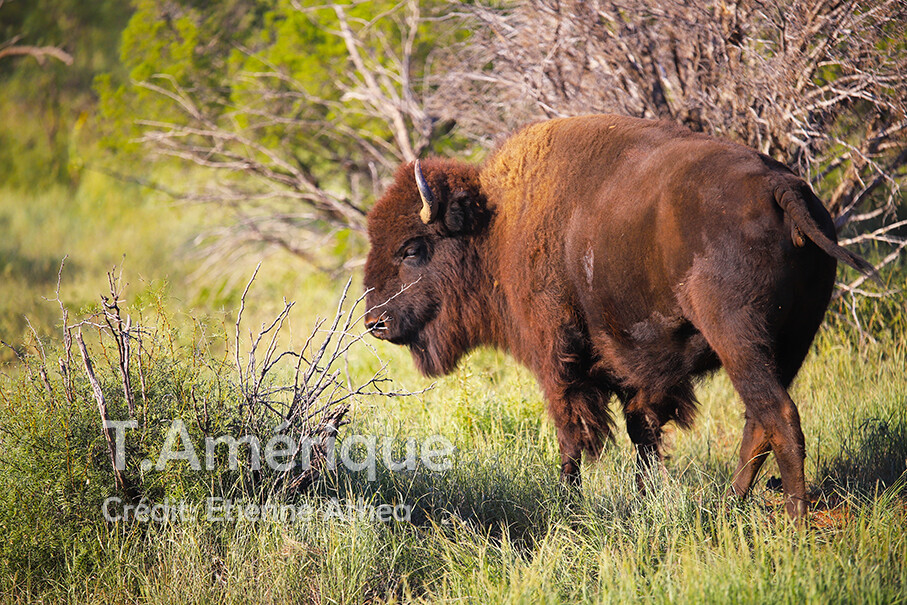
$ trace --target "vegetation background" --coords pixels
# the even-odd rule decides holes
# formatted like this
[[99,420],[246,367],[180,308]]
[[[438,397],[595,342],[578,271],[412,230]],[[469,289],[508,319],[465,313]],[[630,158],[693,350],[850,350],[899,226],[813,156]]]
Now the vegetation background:
[[[0,0],[0,340],[0,597],[7,602],[695,602],[903,602],[907,583],[907,384],[906,205],[900,189],[907,161],[905,2],[713,2],[700,10],[685,2],[345,2],[330,6],[293,0],[96,0]],[[297,395],[312,395],[310,387],[271,392],[294,381],[293,364],[249,372],[250,338],[286,311],[275,350],[302,352],[320,317],[332,320],[347,279],[353,280],[345,310],[358,296],[365,213],[400,162],[431,153],[478,161],[507,130],[527,120],[591,110],[670,118],[749,143],[800,169],[833,208],[844,237],[880,266],[885,288],[870,289],[841,269],[842,288],[794,388],[806,433],[812,504],[809,527],[793,528],[786,522],[769,466],[745,503],[725,498],[742,424],[740,403],[722,372],[698,386],[701,412],[694,430],[671,434],[670,477],[656,479],[644,498],[635,491],[632,449],[622,432],[600,461],[586,465],[582,498],[565,495],[557,484],[557,444],[534,379],[501,353],[480,350],[435,385],[417,375],[403,350],[357,338],[358,324],[341,335],[349,350],[312,366],[342,393],[365,387],[415,395],[322,400],[350,422],[339,435],[378,435],[402,457],[407,439],[443,435],[457,446],[450,471],[378,469],[376,480],[342,467],[290,491],[280,478],[225,466],[199,473],[174,462],[159,473],[139,465],[160,451],[172,419],[183,419],[198,450],[205,436],[255,434],[267,441]],[[203,514],[162,522],[106,523],[100,505],[111,494],[131,502],[202,501],[213,495],[250,503],[308,504],[322,513],[309,520],[209,522]],[[112,472],[95,393],[74,338],[83,333],[110,419],[136,418],[122,477]],[[345,506],[402,502],[414,508],[410,523],[384,523]]]

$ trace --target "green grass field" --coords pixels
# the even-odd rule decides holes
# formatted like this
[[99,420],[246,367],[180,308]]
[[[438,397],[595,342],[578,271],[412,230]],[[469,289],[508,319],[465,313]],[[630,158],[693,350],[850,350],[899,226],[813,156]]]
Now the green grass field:
[[[537,14],[518,3],[348,2],[322,7],[306,2],[162,0],[0,0],[0,603],[306,603],[797,603],[907,603],[907,258],[885,268],[886,296],[836,299],[792,390],[806,432],[808,521],[796,527],[786,517],[771,456],[747,501],[727,497],[743,424],[742,404],[722,371],[696,386],[701,409],[692,431],[668,430],[667,476],[652,474],[643,496],[635,485],[635,456],[617,409],[615,438],[599,460],[584,462],[582,492],[561,486],[556,436],[534,377],[505,354],[482,349],[465,358],[456,372],[434,382],[418,375],[406,350],[346,331],[327,331],[348,278],[352,300],[362,291],[362,276],[321,274],[291,255],[262,245],[205,256],[212,232],[236,230],[245,213],[280,212],[286,228],[326,229],[326,215],[303,202],[310,193],[347,197],[367,208],[393,158],[433,155],[478,159],[544,95],[545,115],[598,109],[666,116],[753,141],[776,158],[794,163],[825,200],[853,201],[867,231],[907,218],[903,159],[904,3],[812,3],[808,12],[743,3],[636,3],[572,24],[581,3],[554,3]],[[341,463],[332,471],[314,449],[315,475],[277,468],[279,436],[320,434],[349,404],[336,444]],[[128,321],[131,351],[124,354],[102,312],[110,273],[119,277],[121,319]],[[521,41],[548,22],[564,33],[540,72]],[[321,240],[333,268],[367,246],[341,228]],[[598,33],[628,31],[630,61],[600,61]],[[122,437],[123,468],[115,473],[101,416],[135,423]],[[226,205],[176,205],[163,191],[205,194],[228,189]],[[625,82],[632,107],[610,91],[583,107],[583,92],[593,82]],[[257,469],[252,445],[238,446],[235,467],[223,437],[258,440],[265,463]],[[891,248],[861,248],[874,261],[889,253],[905,233],[904,226],[886,233]],[[45,44],[72,55],[72,65],[40,55]],[[392,397],[364,394],[340,399],[357,389],[409,392]],[[291,405],[306,411],[285,429],[279,423]],[[511,70],[525,86],[494,88]],[[675,44],[700,19],[710,26]],[[878,205],[890,188],[892,207]],[[84,336],[86,362],[74,337]]]
[[[505,355],[480,350],[427,392],[404,398],[357,397],[341,436],[373,435],[400,456],[409,437],[421,444],[436,434],[456,446],[447,470],[432,471],[423,463],[397,472],[378,462],[374,477],[342,466],[296,497],[275,502],[311,512],[292,521],[267,518],[208,519],[202,509],[210,496],[230,497],[243,504],[265,504],[243,470],[194,471],[174,461],[162,472],[145,472],[139,464],[143,456],[160,450],[167,426],[179,416],[199,443],[202,413],[216,436],[235,429],[240,400],[231,360],[232,331],[243,287],[258,259],[254,253],[227,272],[202,271],[191,253],[192,212],[147,203],[124,206],[109,182],[83,183],[79,192],[1,193],[0,220],[14,237],[3,244],[2,338],[18,351],[6,350],[0,385],[0,594],[5,602],[284,603],[445,602],[491,603],[594,602],[898,603],[907,600],[907,492],[907,324],[902,293],[882,302],[863,300],[856,310],[866,337],[839,316],[826,323],[793,389],[807,438],[807,476],[813,502],[807,528],[792,527],[767,479],[778,472],[770,460],[747,502],[726,497],[742,424],[742,407],[723,372],[699,385],[700,415],[693,430],[669,433],[669,478],[653,477],[645,497],[635,489],[633,452],[621,426],[600,461],[585,464],[582,495],[565,492],[557,482],[557,443],[535,380]],[[58,308],[41,297],[52,298],[61,257],[69,254],[60,293],[75,318],[92,313],[106,289],[105,272],[125,254],[125,310],[149,329],[141,389],[134,374],[140,428],[127,438],[127,473],[151,504],[182,501],[198,506],[182,519],[106,522],[100,506],[116,490],[99,425],[98,411],[76,352],[71,402],[55,360],[62,355]],[[318,317],[331,316],[343,283],[307,271],[292,258],[270,257],[247,301],[248,323],[257,326],[282,308],[282,297],[298,301],[283,345],[298,347]],[[369,376],[384,359],[396,387],[417,391],[432,384],[416,374],[406,352],[385,343],[360,343],[349,350],[349,373],[357,381]],[[111,344],[85,328],[112,419],[127,417]],[[380,504],[408,506],[405,520],[384,522],[368,515]],[[29,315],[44,349],[38,347],[22,316]]]

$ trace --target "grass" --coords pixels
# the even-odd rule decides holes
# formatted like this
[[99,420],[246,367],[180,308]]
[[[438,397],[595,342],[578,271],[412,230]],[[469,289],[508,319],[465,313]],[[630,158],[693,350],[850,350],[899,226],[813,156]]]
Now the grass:
[[[199,277],[185,253],[190,230],[178,227],[182,216],[139,204],[116,217],[86,210],[118,206],[104,199],[105,184],[68,197],[51,193],[0,206],[15,238],[1,250],[13,293],[4,303],[3,334],[17,333],[22,362],[8,359],[0,383],[0,597],[4,602],[291,603],[441,602],[446,603],[702,602],[767,603],[895,603],[907,601],[907,371],[907,334],[902,297],[857,308],[874,343],[840,320],[829,321],[819,336],[794,388],[807,440],[807,477],[813,501],[809,528],[792,528],[766,479],[778,473],[771,459],[747,502],[726,498],[742,425],[742,407],[723,372],[699,384],[700,414],[694,429],[670,433],[669,477],[653,477],[645,497],[634,488],[632,450],[621,425],[601,460],[584,466],[582,495],[566,491],[557,482],[557,442],[534,378],[505,355],[480,350],[424,394],[398,399],[367,398],[357,401],[342,436],[371,435],[392,442],[395,457],[403,457],[407,440],[442,435],[455,445],[450,469],[434,473],[421,463],[414,470],[392,471],[377,463],[375,480],[342,466],[301,496],[278,502],[315,513],[288,523],[268,518],[211,521],[204,515],[205,498],[214,495],[260,504],[242,469],[194,472],[175,462],[164,472],[141,475],[137,462],[160,449],[169,419],[182,416],[190,426],[202,409],[214,419],[214,431],[230,432],[238,405],[235,378],[225,360],[240,289],[251,270],[241,266],[233,276]],[[127,442],[127,466],[152,504],[185,500],[199,506],[183,519],[132,523],[103,521],[99,506],[115,490],[88,382],[79,374],[72,403],[62,396],[61,378],[50,364],[51,395],[38,377],[35,343],[17,317],[30,314],[52,360],[60,352],[56,308],[40,299],[52,295],[60,256],[70,254],[62,295],[74,310],[90,311],[105,287],[103,272],[128,249],[126,276],[140,274],[126,290],[128,311],[153,330],[157,344],[147,359],[147,418]],[[255,326],[280,308],[282,295],[299,301],[288,342],[298,344],[311,327],[314,314],[331,314],[341,284],[290,269],[273,260],[247,304]],[[113,418],[127,414],[109,348],[90,342]],[[395,382],[415,391],[431,384],[417,375],[405,351],[378,341],[374,350],[388,363]],[[369,505],[410,505],[409,520],[385,523],[368,516]],[[380,362],[362,346],[348,359],[354,379],[371,374]],[[123,220],[136,229],[101,239]],[[33,237],[35,223],[42,225],[47,237]]]
[[[808,450],[807,474],[816,500],[810,529],[795,530],[784,517],[779,496],[761,479],[752,498],[742,503],[725,497],[741,423],[741,411],[726,378],[720,374],[700,386],[701,416],[693,431],[674,433],[668,480],[655,478],[646,497],[634,488],[632,452],[623,434],[595,465],[586,465],[582,497],[562,491],[556,478],[557,444],[532,377],[504,356],[485,351],[470,356],[461,372],[440,380],[433,390],[406,401],[360,401],[348,433],[374,434],[395,440],[398,457],[407,437],[447,436],[457,448],[448,472],[392,472],[378,464],[376,481],[343,468],[294,504],[318,511],[313,517],[285,523],[268,519],[210,522],[200,510],[181,521],[105,524],[96,507],[110,490],[87,396],[66,413],[82,428],[59,426],[36,384],[23,377],[4,384],[4,456],[23,456],[3,470],[6,514],[0,527],[10,541],[25,540],[26,548],[6,547],[1,588],[9,601],[172,602],[628,602],[903,602],[907,578],[903,476],[907,454],[907,351],[902,340],[868,348],[831,329],[822,334],[793,392],[802,412]],[[162,481],[156,500],[182,496],[203,503],[212,477],[184,471]],[[414,508],[409,522],[383,523],[346,508],[361,503],[407,503]],[[94,452],[76,463],[77,487],[67,486],[61,445],[51,440],[62,432],[86,442],[70,444],[76,458]],[[37,446],[16,450],[8,435],[28,433],[52,458],[29,467],[25,463]],[[397,350],[385,352],[408,387],[423,385]],[[185,381],[202,390],[206,384],[176,371],[161,395]],[[230,406],[228,389],[208,392]],[[184,351],[177,349],[173,365],[185,360]],[[188,385],[173,396],[185,399]],[[363,355],[352,362],[372,363]]]

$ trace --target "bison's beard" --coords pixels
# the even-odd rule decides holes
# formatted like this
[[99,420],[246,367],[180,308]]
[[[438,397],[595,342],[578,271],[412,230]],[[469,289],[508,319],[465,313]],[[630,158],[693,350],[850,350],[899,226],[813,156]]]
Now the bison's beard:
[[417,337],[407,344],[418,369],[423,375],[430,377],[437,377],[448,374],[455,369],[459,360],[467,351],[464,347],[459,346],[458,339],[449,332],[445,334],[430,325],[419,333]]

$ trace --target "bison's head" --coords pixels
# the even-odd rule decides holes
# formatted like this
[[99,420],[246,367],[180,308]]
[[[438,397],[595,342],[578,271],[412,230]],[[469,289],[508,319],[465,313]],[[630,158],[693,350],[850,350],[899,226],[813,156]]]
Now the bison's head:
[[370,212],[368,219],[368,233],[371,246],[365,269],[364,283],[368,291],[365,324],[374,336],[409,347],[421,372],[428,375],[439,375],[452,371],[461,355],[478,344],[474,326],[488,310],[481,308],[482,288],[487,280],[483,266],[481,244],[488,222],[488,214],[479,186],[476,167],[440,160],[427,160],[401,166],[391,186]]

